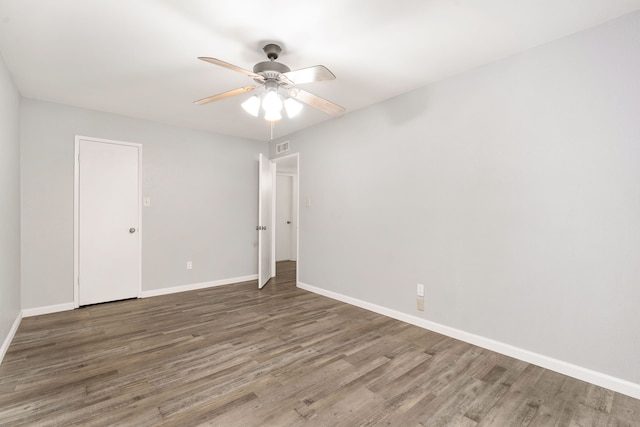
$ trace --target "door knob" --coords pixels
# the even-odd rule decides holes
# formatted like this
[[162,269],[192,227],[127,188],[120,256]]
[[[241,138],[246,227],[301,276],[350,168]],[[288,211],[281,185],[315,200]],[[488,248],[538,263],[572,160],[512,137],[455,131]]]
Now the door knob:
[[136,229],[134,228],[130,228],[129,231],[131,233],[135,233]]

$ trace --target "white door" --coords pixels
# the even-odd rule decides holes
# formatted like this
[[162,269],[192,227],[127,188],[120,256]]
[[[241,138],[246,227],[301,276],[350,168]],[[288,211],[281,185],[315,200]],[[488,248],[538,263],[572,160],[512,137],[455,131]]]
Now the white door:
[[273,246],[272,231],[273,206],[272,199],[274,175],[275,169],[273,163],[260,153],[259,164],[259,205],[258,212],[259,222],[257,227],[258,233],[258,288],[261,289],[274,274],[273,268]]
[[130,144],[80,137],[76,137],[76,148],[78,155],[76,182],[76,239],[77,305],[84,305],[130,298],[139,296],[140,288],[140,145]]
[[277,174],[276,181],[276,195],[275,193],[276,205],[276,261],[293,260],[291,252],[292,226],[293,228],[292,199],[293,177],[290,175]]

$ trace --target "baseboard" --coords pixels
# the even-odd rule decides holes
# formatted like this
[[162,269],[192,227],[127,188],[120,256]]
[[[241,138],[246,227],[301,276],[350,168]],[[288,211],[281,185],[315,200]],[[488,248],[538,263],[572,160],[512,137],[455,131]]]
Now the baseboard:
[[[141,298],[144,298],[181,292],[206,288],[254,280],[257,280],[258,276],[257,275],[252,275],[215,281],[199,283],[169,288],[165,288],[141,292]],[[59,312],[64,311],[73,310],[75,307],[73,302],[62,304],[40,307],[25,309],[22,310],[21,317],[28,317]]]
[[22,309],[22,317],[29,317],[59,312],[64,311],[73,310],[75,307],[73,302],[69,302],[71,303],[67,303],[55,305],[41,307],[26,309]]
[[22,317],[22,313],[20,312],[13,323],[11,327],[7,336],[3,342],[0,348],[0,364],[1,364],[6,353],[17,331],[21,321]]
[[584,381],[627,395],[636,399],[640,399],[640,385],[615,377],[543,355],[444,325],[361,300],[300,282],[298,282],[298,287],[305,290],[337,300],[383,315],[429,330],[508,356]]
[[142,291],[141,298],[145,298],[170,294],[182,292],[202,289],[219,286],[243,282],[250,281],[258,279],[258,274],[240,277],[200,283],[186,285],[174,287],[157,289],[145,291]]

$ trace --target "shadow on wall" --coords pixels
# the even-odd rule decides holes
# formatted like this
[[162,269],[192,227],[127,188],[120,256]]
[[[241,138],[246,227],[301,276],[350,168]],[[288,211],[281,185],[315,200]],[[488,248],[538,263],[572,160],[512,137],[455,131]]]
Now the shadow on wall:
[[399,125],[410,122],[416,118],[422,116],[428,105],[428,98],[426,88],[420,88],[405,94],[392,98],[381,104],[389,123],[393,125]]

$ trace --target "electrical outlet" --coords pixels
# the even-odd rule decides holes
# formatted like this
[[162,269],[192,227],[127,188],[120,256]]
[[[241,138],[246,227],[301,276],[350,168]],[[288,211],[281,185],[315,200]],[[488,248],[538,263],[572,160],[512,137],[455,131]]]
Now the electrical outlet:
[[187,270],[191,270],[193,268],[192,263],[192,261],[188,261],[187,260],[186,265]]
[[416,302],[417,300],[417,310],[422,311],[424,311],[424,298],[422,297],[417,297]]
[[419,283],[417,285],[417,296],[424,297],[424,285]]

